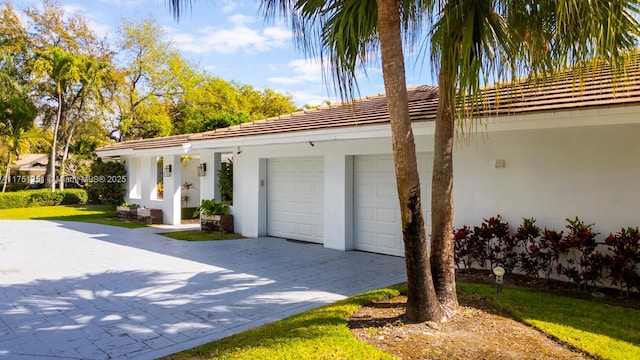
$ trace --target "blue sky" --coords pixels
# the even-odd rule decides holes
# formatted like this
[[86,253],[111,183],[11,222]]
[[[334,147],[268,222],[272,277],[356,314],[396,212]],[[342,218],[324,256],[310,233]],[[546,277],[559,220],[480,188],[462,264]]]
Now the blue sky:
[[[98,35],[114,39],[122,18],[142,18],[151,17],[166,30],[169,38],[181,52],[183,56],[208,70],[212,75],[250,85],[260,89],[269,88],[293,95],[297,105],[318,104],[324,100],[339,101],[334,92],[328,91],[323,79],[320,65],[311,59],[307,59],[293,44],[290,27],[283,23],[265,22],[258,11],[259,0],[226,1],[222,0],[196,0],[191,11],[187,8],[179,23],[173,19],[166,0],[58,0],[68,14],[79,11]],[[384,92],[381,69],[378,61],[373,61],[367,71],[367,77],[361,76],[359,80],[360,94],[364,96]],[[409,86],[426,84],[433,85],[431,69],[412,58],[407,59],[407,82]],[[11,0],[16,11],[28,6],[41,6],[41,0]]]

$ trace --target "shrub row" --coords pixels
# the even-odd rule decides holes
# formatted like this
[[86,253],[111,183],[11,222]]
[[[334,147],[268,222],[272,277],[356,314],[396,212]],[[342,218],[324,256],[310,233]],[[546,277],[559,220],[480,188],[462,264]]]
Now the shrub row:
[[566,232],[547,228],[543,230],[535,224],[536,220],[525,218],[514,234],[510,232],[508,224],[499,215],[485,220],[480,226],[465,226],[454,230],[454,251],[458,268],[471,268],[492,269],[500,264],[507,273],[519,272],[529,277],[549,280],[553,275],[570,280],[582,288],[592,285],[603,285],[606,279],[627,293],[635,289],[640,290],[640,232],[638,228],[622,228],[618,233],[608,235],[603,241],[596,241],[599,234],[593,231],[593,224],[586,224],[578,218],[567,219]]
[[75,204],[84,204],[87,202],[88,196],[86,191],[81,189],[66,189],[62,191],[58,191],[52,192],[48,189],[41,189],[39,190],[31,190],[12,192],[0,193],[0,209],[19,208],[42,206],[49,206]]

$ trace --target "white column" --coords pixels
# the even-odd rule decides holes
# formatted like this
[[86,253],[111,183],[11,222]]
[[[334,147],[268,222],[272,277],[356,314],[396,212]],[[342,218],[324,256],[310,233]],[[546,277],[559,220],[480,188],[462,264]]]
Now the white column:
[[146,156],[141,158],[139,162],[141,174],[141,199],[144,201],[155,200],[155,192],[154,190],[156,186],[156,159],[157,158],[153,157]]
[[267,159],[258,159],[258,198],[258,236],[267,236],[267,168],[268,164]]
[[342,154],[327,154],[324,161],[324,247],[339,250],[353,250],[353,156],[346,156]]
[[142,194],[141,190],[142,182],[141,184],[142,176],[141,159],[139,158],[130,157],[125,159],[127,166],[127,200],[140,200]]
[[171,172],[170,176],[163,176],[163,203],[162,207],[163,213],[163,223],[167,224],[176,225],[181,224],[181,168],[180,155],[170,155],[164,157],[163,167],[171,166]]

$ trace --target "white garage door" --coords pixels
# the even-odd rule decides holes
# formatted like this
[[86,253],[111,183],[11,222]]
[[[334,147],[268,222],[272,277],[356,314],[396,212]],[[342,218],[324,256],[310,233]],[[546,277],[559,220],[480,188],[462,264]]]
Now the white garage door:
[[[391,255],[404,256],[401,221],[395,179],[395,173],[392,155],[368,155],[354,157],[354,249]],[[418,169],[420,174],[423,209],[426,210],[430,209],[430,198],[426,195],[430,194],[432,158],[424,154],[418,154]],[[425,218],[427,225],[427,235],[430,231],[430,212],[425,211]]]
[[319,243],[323,243],[323,223],[324,163],[322,158],[314,157],[310,158],[300,158],[268,159],[267,176],[267,235]]

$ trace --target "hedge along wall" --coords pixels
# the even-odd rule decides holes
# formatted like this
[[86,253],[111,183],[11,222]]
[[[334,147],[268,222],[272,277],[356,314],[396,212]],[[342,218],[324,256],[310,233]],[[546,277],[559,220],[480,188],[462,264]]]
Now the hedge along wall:
[[77,204],[84,204],[87,202],[88,196],[86,191],[82,189],[66,189],[62,191],[58,191],[52,192],[47,189],[42,189],[40,190],[30,190],[4,193],[0,193],[0,209],[19,208],[42,206],[51,206]]

